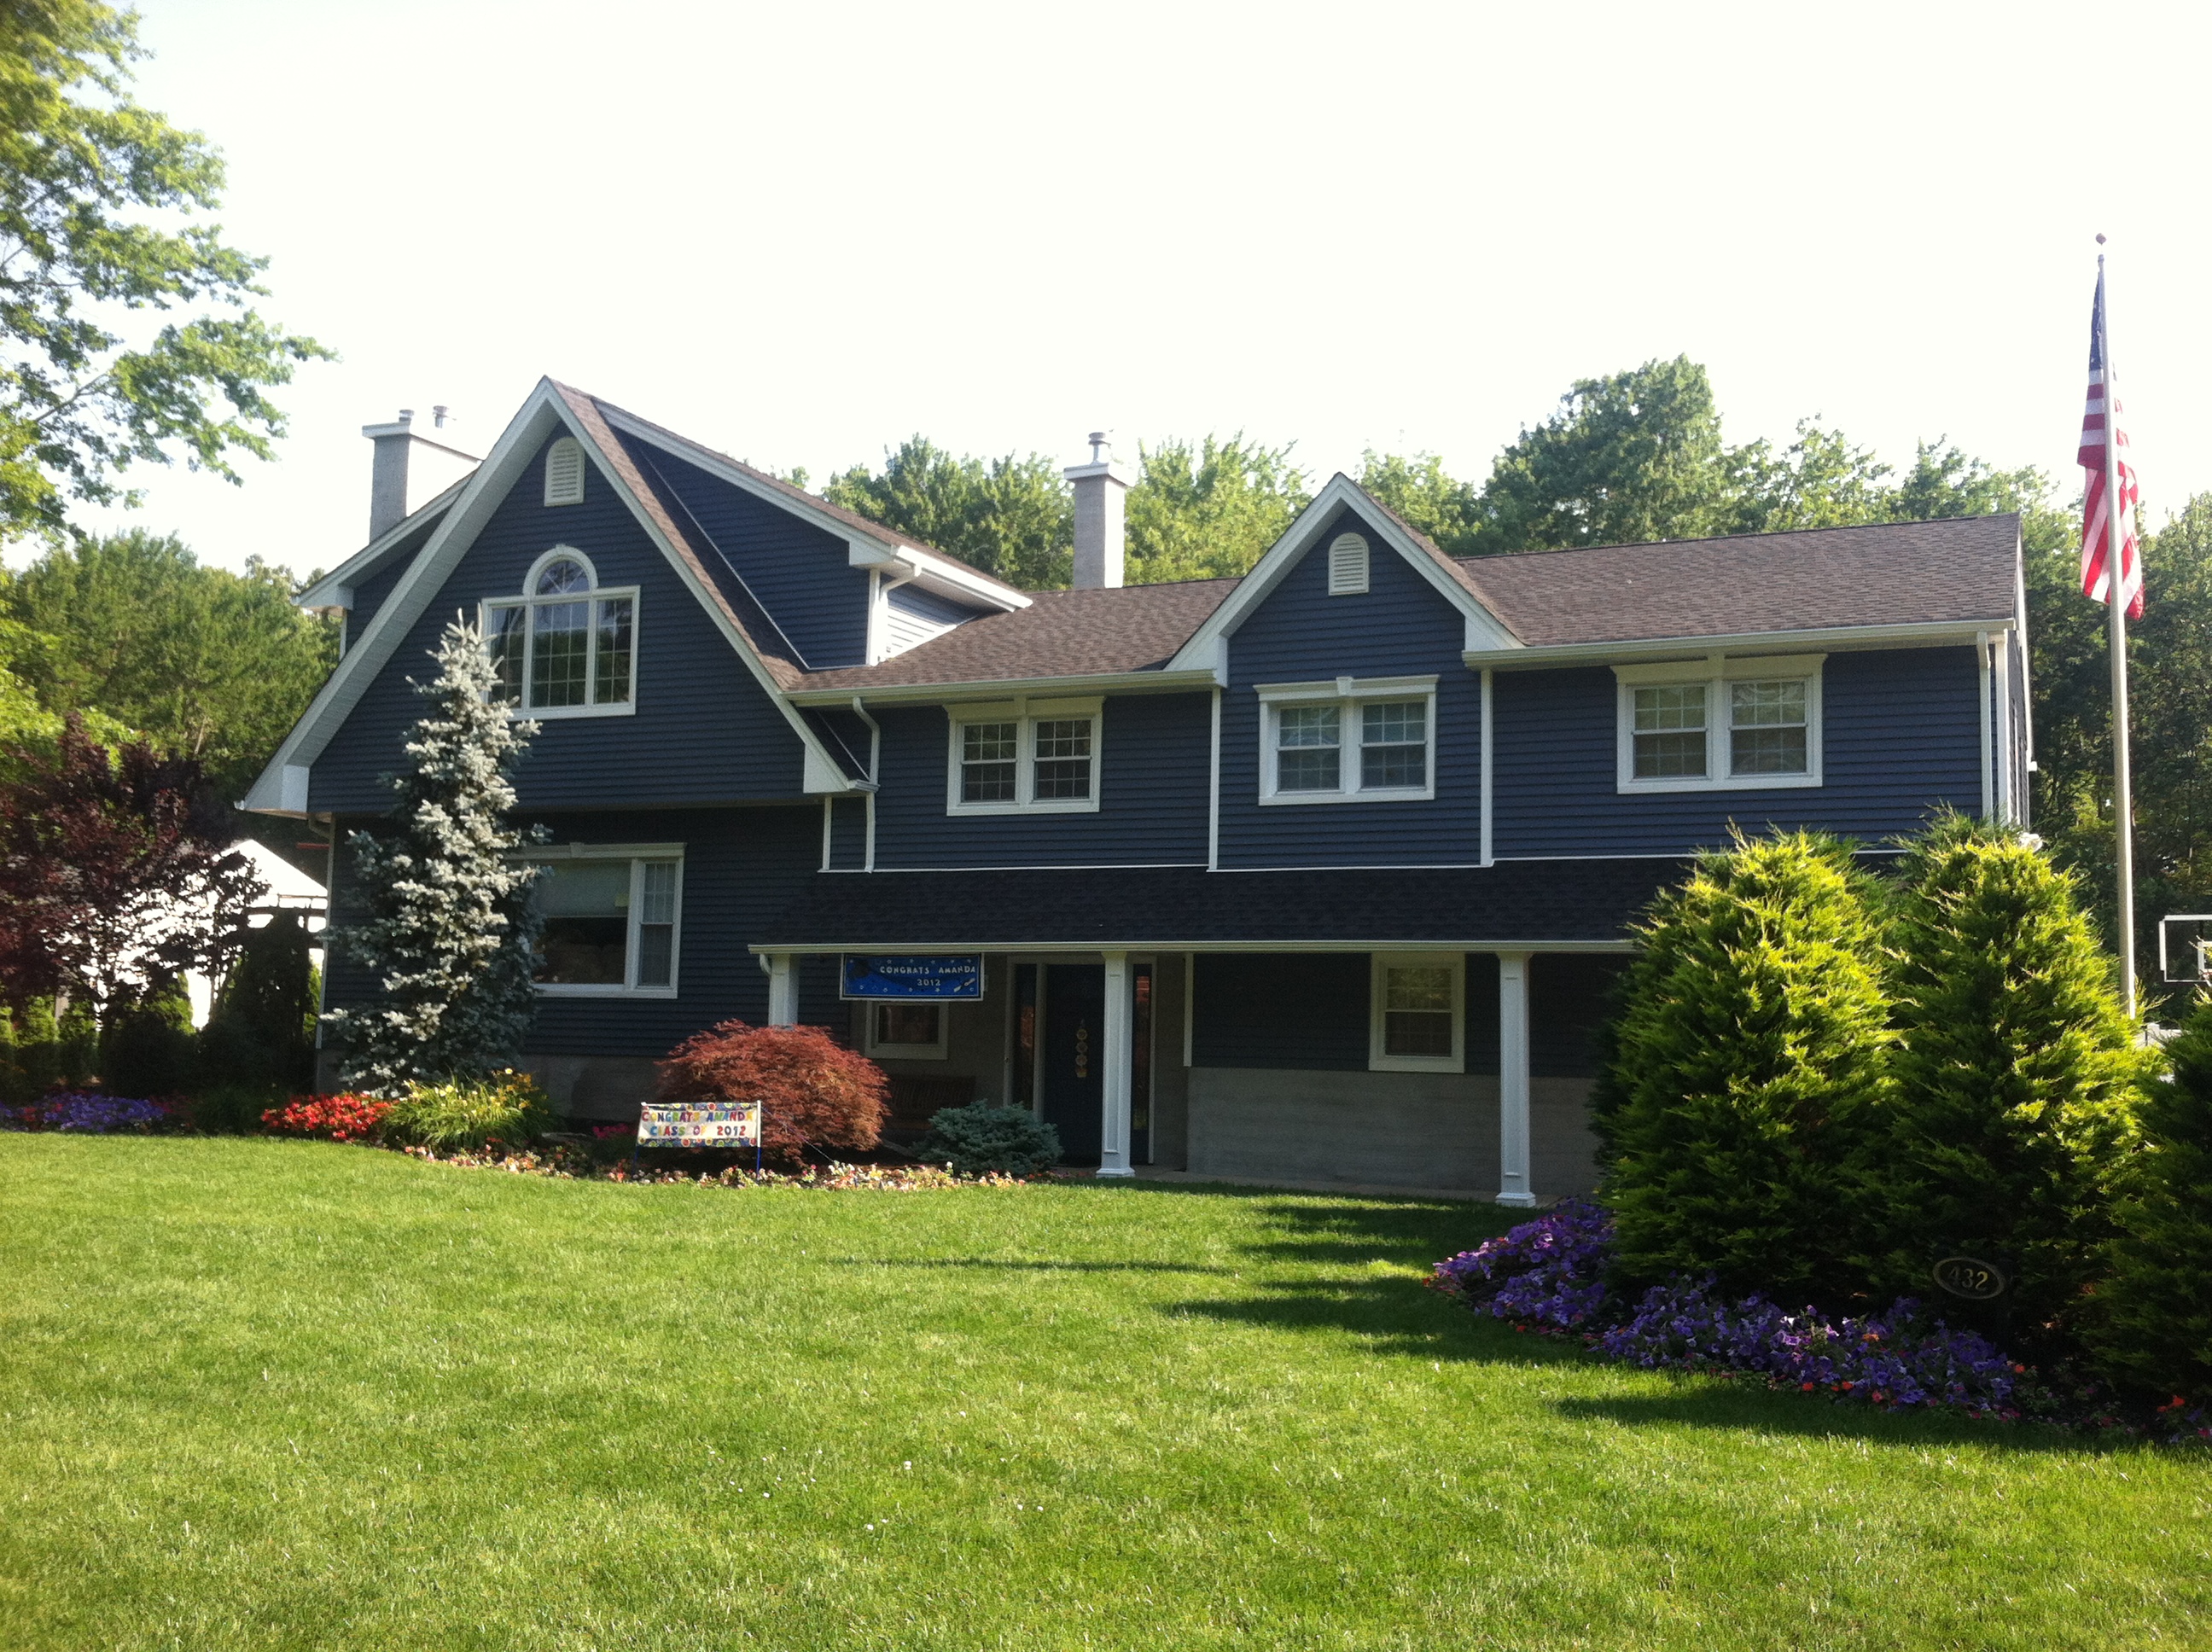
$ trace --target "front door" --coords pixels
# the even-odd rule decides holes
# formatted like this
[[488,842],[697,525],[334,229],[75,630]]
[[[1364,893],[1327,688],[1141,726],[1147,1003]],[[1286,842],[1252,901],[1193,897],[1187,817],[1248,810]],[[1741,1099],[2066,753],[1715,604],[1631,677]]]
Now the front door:
[[1101,1159],[1105,1007],[1104,966],[1049,964],[1044,968],[1044,1031],[1042,1070],[1042,1117],[1057,1128],[1066,1163],[1096,1165]]

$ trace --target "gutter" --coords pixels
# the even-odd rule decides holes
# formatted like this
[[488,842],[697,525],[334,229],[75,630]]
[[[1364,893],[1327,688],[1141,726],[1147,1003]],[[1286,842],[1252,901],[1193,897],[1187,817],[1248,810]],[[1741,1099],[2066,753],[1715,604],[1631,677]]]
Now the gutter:
[[1149,692],[1196,691],[1217,686],[1217,674],[1210,669],[1103,673],[909,684],[891,684],[872,688],[861,683],[787,690],[786,696],[793,705],[850,708],[861,699],[876,704],[925,703],[1030,696],[1042,697],[1091,691]]
[[1717,653],[1736,654],[1790,651],[1814,645],[1830,649],[1957,645],[1972,647],[1980,636],[2012,630],[2015,624],[2011,616],[1985,619],[1755,632],[1744,634],[1634,639],[1462,653],[1463,662],[1471,668],[1507,669],[1569,664],[1602,664],[1629,659],[1693,659]]

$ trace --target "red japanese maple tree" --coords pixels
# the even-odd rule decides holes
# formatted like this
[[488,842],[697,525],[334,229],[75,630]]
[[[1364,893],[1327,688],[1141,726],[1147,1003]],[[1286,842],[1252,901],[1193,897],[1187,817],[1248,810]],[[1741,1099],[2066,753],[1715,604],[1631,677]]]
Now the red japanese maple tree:
[[657,1100],[666,1104],[762,1104],[762,1142],[766,1153],[791,1163],[801,1160],[807,1151],[867,1151],[877,1146],[887,1113],[888,1079],[874,1061],[837,1043],[824,1028],[803,1026],[757,1026],[731,1019],[690,1037],[661,1062]]
[[216,966],[242,935],[249,907],[265,890],[247,857],[231,849],[228,819],[196,761],[164,756],[142,742],[112,753],[87,736],[81,717],[71,714],[52,755],[17,749],[18,777],[0,788],[0,997],[15,1005],[60,993],[89,1004],[101,1024],[189,969]]

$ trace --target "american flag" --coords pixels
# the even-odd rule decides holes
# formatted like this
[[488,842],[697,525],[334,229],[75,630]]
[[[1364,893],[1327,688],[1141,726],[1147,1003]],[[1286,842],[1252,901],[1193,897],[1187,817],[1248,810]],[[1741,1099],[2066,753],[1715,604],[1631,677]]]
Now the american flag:
[[2136,476],[2128,460],[2128,438],[2118,424],[2120,406],[2107,365],[2104,275],[2100,267],[2094,305],[2087,398],[2077,460],[2085,470],[2087,484],[2081,563],[2083,593],[2097,602],[2108,601],[2107,576],[2109,493],[2107,474],[2107,440],[2117,444],[2117,473],[2122,565],[2121,591],[2128,599],[2127,617],[2140,618],[2144,608],[2142,574],[2135,524],[2138,493]]

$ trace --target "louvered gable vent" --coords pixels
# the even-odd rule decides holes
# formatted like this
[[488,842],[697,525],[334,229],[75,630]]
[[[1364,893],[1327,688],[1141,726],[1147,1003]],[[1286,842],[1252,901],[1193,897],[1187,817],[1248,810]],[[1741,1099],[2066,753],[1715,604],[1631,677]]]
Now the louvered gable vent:
[[1359,533],[1348,531],[1336,536],[1328,547],[1328,592],[1331,595],[1365,593],[1369,588],[1370,546],[1366,539]]
[[574,438],[565,436],[553,442],[546,452],[544,503],[548,506],[581,504],[584,497],[586,461],[581,445]]

